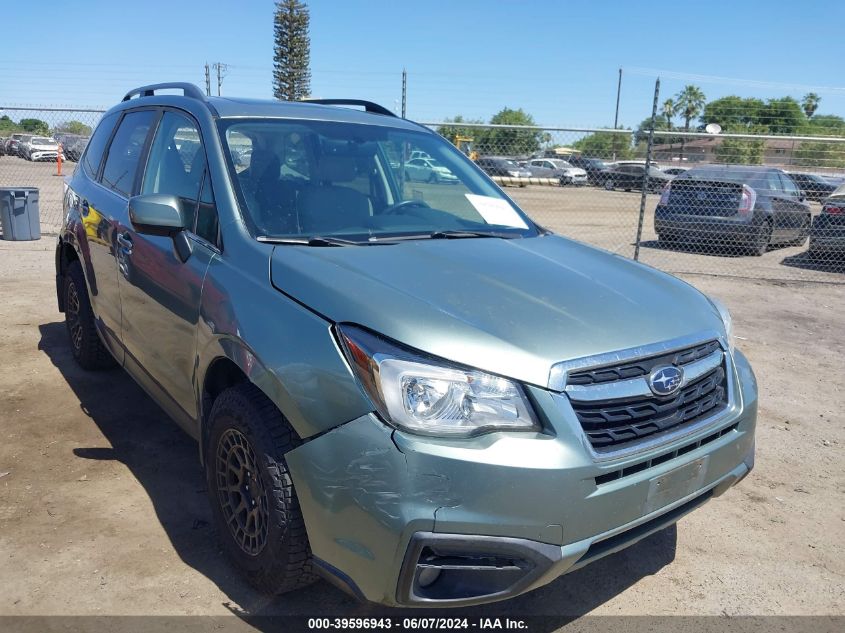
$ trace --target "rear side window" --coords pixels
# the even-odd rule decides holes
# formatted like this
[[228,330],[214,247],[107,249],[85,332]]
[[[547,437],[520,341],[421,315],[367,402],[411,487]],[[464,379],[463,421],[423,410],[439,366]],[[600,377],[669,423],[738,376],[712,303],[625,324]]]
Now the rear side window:
[[784,191],[788,194],[796,197],[800,196],[800,192],[794,181],[788,175],[783,173],[779,173],[782,184]]
[[106,145],[119,115],[117,112],[104,117],[99,124],[89,142],[84,156],[81,161],[83,169],[90,178],[96,179],[99,168]]
[[148,132],[156,116],[156,112],[151,110],[127,113],[121,122],[109,148],[102,176],[102,184],[120,195],[127,197],[131,195],[136,174]]

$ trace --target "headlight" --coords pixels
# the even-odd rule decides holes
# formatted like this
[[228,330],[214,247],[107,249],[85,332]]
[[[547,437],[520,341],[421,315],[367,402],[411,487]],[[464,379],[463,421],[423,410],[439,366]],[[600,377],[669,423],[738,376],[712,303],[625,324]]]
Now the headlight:
[[385,421],[399,428],[412,432],[432,435],[465,437],[495,430],[538,430],[539,426],[521,386],[512,381],[476,370],[460,367],[402,347],[355,326],[344,325],[337,327],[342,348],[357,378]]
[[510,169],[508,172],[508,174],[512,177],[518,177],[520,176],[520,172],[515,170],[511,171]]
[[721,301],[714,298],[709,298],[710,301],[717,310],[723,322],[727,341],[731,352],[734,350],[734,340],[732,318],[730,313]]

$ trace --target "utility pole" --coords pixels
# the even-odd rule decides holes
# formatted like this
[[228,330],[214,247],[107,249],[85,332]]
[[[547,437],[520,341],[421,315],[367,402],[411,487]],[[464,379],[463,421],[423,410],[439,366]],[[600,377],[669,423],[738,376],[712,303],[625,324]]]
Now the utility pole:
[[212,65],[216,69],[217,81],[217,96],[221,96],[222,80],[225,76],[225,73],[228,68],[228,64],[217,62]]
[[617,90],[616,105],[614,123],[614,129],[618,129],[618,119],[620,100],[621,91],[622,75],[622,68],[620,67],[618,71],[618,83]]
[[402,88],[401,111],[401,117],[406,118],[407,91],[407,72],[403,67],[402,76]]
[[210,72],[209,64],[206,61],[205,66],[205,80],[206,96],[211,96]]
[[[619,71],[617,90],[616,105],[614,121],[614,130],[618,129],[618,119],[620,100],[621,91],[622,73],[622,69],[620,66]],[[615,143],[613,144],[614,150],[612,157],[612,161],[616,161],[616,153],[615,149],[616,145]]]

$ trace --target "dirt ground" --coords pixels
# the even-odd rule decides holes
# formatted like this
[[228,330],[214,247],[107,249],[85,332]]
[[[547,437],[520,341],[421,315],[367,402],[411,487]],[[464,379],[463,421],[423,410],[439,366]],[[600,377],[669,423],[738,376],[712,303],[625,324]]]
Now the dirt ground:
[[[37,242],[0,242],[0,481],[0,615],[103,614],[320,614],[371,615],[379,609],[359,604],[324,582],[277,599],[259,595],[242,582],[221,556],[211,526],[196,447],[121,370],[85,373],[72,362],[62,318],[56,309],[52,237]],[[463,613],[508,615],[661,614],[845,614],[845,391],[840,384],[845,373],[845,285],[770,282],[691,275],[686,280],[724,301],[733,313],[739,347],[749,356],[761,385],[756,470],[738,486],[670,528],[634,546],[518,599]]]

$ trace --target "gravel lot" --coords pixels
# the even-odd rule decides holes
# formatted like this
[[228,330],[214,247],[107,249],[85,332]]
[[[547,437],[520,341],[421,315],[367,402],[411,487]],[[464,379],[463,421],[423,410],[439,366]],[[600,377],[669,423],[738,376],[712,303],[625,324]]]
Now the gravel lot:
[[[61,316],[56,310],[52,237],[36,242],[0,242],[0,350],[3,360],[0,371],[0,558],[0,614],[319,614],[372,615],[380,611],[355,602],[325,582],[274,600],[251,591],[221,558],[213,533],[195,446],[120,369],[91,375],[78,369],[72,361]],[[739,486],[681,521],[679,525],[523,597],[463,614],[527,615],[640,614],[845,614],[845,431],[845,391],[838,386],[845,371],[845,285],[777,283],[696,275],[686,279],[724,301],[733,312],[739,344],[755,366],[761,388],[756,469]],[[588,228],[604,211],[594,208],[566,222],[573,235],[603,243],[602,227]],[[529,190],[508,190],[525,201],[538,194]],[[635,194],[593,192],[601,196],[636,198]]]

